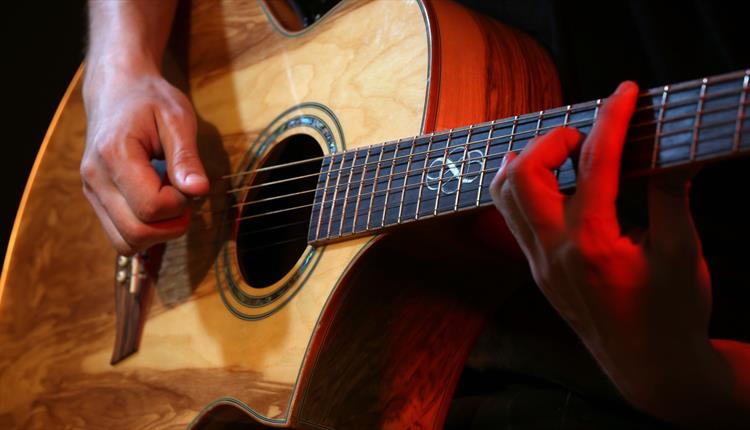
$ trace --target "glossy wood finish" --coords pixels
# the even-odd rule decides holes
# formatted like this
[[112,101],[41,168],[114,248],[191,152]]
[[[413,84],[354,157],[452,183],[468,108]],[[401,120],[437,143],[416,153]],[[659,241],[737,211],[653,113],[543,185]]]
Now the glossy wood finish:
[[[216,258],[215,231],[204,228],[225,220],[209,211],[196,218],[187,237],[168,243],[138,352],[113,366],[109,364],[115,333],[112,286],[114,255],[80,191],[78,168],[86,128],[78,75],[71,86],[45,140],[25,193],[0,284],[0,428],[183,428],[196,418],[196,427],[209,428],[212,419],[238,408],[269,426],[368,428],[439,427],[466,354],[480,328],[486,308],[476,303],[481,287],[465,298],[461,288],[428,288],[441,276],[409,277],[405,285],[393,284],[382,290],[369,274],[368,246],[376,259],[387,261],[394,246],[419,255],[403,243],[362,238],[325,247],[308,278],[294,280],[295,285],[268,317],[250,322],[231,315],[217,290],[217,274],[228,268]],[[305,102],[322,103],[334,112],[349,148],[445,128],[548,107],[558,102],[556,78],[547,57],[520,35],[440,0],[426,12],[418,2],[344,2],[307,31],[286,35],[256,1],[194,1],[189,15],[188,74],[174,79],[189,91],[199,117],[199,143],[210,176],[217,177],[238,170],[250,144],[285,110]],[[510,62],[498,67],[468,67],[460,61],[469,49],[476,49],[474,58]],[[215,210],[226,204],[220,194],[227,187],[214,182],[216,196],[202,202],[204,209]],[[475,249],[460,233],[453,239],[440,237],[453,251]],[[526,95],[515,101],[505,101],[505,92]],[[429,236],[404,234],[414,244]],[[246,292],[255,290],[235,279]],[[430,52],[430,39],[439,47]]]

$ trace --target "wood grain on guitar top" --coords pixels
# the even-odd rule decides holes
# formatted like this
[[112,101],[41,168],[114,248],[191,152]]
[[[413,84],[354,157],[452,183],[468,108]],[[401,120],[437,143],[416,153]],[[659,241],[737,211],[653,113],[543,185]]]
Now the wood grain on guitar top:
[[[482,325],[486,309],[462,298],[462,288],[439,288],[434,296],[415,275],[402,285],[388,285],[381,297],[367,270],[379,270],[388,253],[381,250],[398,242],[362,238],[327,246],[292,298],[265,318],[247,322],[230,313],[217,290],[217,271],[224,269],[207,227],[226,220],[210,210],[221,208],[222,198],[207,198],[187,237],[168,244],[138,352],[112,367],[109,362],[114,340],[113,278],[115,256],[82,193],[78,170],[85,139],[85,114],[81,98],[80,70],[62,101],[39,154],[18,213],[0,286],[0,428],[183,428],[191,422],[202,428],[227,405],[240,408],[266,425],[306,428],[348,428],[361,416],[360,428],[440,427],[466,354]],[[219,178],[240,168],[249,146],[284,110],[311,101],[333,111],[344,133],[346,149],[558,105],[558,80],[548,58],[536,44],[514,31],[442,0],[425,5],[414,1],[343,2],[308,30],[292,35],[278,30],[258,1],[193,1],[186,21],[190,34],[185,61],[188,67],[184,83],[199,118],[198,140],[210,177]],[[221,180],[212,185],[221,193]]]

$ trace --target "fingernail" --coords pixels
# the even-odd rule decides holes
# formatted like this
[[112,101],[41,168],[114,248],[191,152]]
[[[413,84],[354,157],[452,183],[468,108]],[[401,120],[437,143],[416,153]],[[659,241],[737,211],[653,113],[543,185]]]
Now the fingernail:
[[625,81],[621,83],[620,83],[615,92],[615,94],[622,94],[631,91],[636,84],[632,81]]
[[190,186],[195,185],[202,184],[207,182],[207,179],[202,175],[194,173],[189,173],[185,178],[184,182],[186,186]]

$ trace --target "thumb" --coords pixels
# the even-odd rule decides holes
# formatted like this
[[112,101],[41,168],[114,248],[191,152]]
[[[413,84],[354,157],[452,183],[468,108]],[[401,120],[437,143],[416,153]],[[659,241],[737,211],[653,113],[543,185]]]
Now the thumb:
[[167,167],[167,171],[171,184],[184,194],[192,196],[199,196],[207,193],[209,189],[209,182],[198,152],[196,138],[196,122],[193,110],[190,106],[183,114],[179,115],[163,110],[157,111],[156,117],[159,136],[163,149]]

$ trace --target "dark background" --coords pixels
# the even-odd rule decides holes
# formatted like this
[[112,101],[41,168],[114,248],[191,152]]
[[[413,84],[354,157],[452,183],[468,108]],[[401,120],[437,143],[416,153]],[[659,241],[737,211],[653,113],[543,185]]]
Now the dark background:
[[9,2],[3,6],[2,21],[2,42],[4,86],[3,97],[4,105],[2,145],[4,152],[0,157],[2,177],[2,218],[0,222],[0,258],[4,258],[8,240],[23,191],[37,152],[58,104],[83,57],[85,26],[85,2],[81,0],[50,1],[23,1]]

